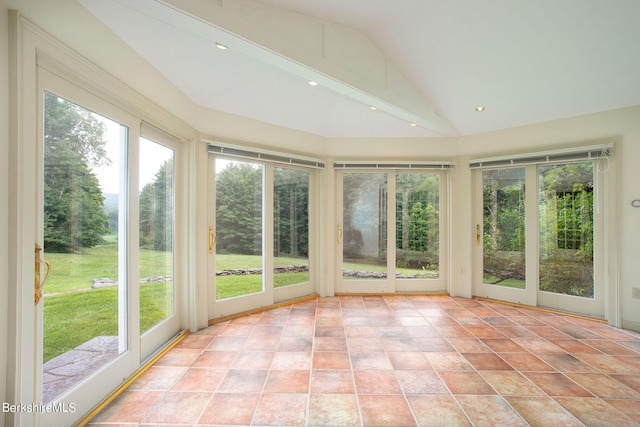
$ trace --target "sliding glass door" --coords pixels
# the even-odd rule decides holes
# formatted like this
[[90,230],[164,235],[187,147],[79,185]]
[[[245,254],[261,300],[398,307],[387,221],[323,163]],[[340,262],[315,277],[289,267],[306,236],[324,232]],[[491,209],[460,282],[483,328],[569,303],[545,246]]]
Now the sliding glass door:
[[446,245],[446,198],[441,196],[446,193],[446,174],[436,171],[399,171],[390,169],[386,171],[340,171],[338,175],[338,203],[337,234],[339,270],[336,291],[363,293],[446,291],[445,273],[440,266],[445,265]]
[[535,305],[604,317],[603,265],[602,258],[604,213],[605,207],[599,203],[601,190],[594,160],[494,169],[484,169],[475,171],[476,199],[476,295],[529,305]]
[[259,162],[238,157],[210,156],[209,226],[210,286],[212,297],[209,305],[211,318],[219,317],[250,310],[313,293],[310,266],[311,235],[310,230],[312,215],[310,193],[313,177],[312,170],[266,162]]

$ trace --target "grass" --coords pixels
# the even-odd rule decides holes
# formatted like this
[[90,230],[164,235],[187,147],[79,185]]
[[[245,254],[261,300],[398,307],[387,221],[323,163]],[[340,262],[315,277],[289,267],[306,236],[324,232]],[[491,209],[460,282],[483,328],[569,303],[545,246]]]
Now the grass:
[[488,284],[492,284],[512,288],[525,289],[526,285],[524,280],[514,279],[507,279],[501,280],[497,277],[485,274],[483,278],[483,283]]

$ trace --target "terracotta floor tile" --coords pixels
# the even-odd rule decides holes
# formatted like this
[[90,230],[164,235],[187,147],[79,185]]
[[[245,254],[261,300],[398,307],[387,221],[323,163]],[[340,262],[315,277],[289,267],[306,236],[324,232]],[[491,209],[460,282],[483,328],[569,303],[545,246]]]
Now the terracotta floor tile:
[[316,337],[313,341],[313,351],[347,351],[347,342],[345,337]]
[[572,355],[567,353],[561,354],[539,354],[538,357],[545,362],[559,371],[564,373],[571,372],[580,372],[585,373],[594,372],[598,372],[598,370],[576,358]]
[[165,393],[161,391],[156,391],[143,390],[139,391],[125,391],[106,407],[93,421],[114,423],[117,422],[131,422],[136,423],[140,422],[155,405],[164,397]]
[[607,339],[584,339],[580,341],[606,354],[615,355],[639,355],[636,352],[624,346],[618,344]]
[[361,425],[356,395],[352,394],[311,394],[309,400],[308,426],[343,426],[345,427]]
[[187,372],[187,367],[156,366],[154,365],[139,377],[129,388],[129,390],[146,390],[167,391]]
[[492,326],[467,326],[467,329],[476,337],[481,339],[486,338],[493,338],[497,339],[501,338],[505,338],[507,337],[494,327]]
[[249,425],[251,421],[260,396],[259,394],[236,394],[218,393],[213,396],[198,421],[199,424],[236,425]]
[[640,405],[637,400],[614,400],[606,399],[606,402],[627,416],[640,425]]
[[267,370],[242,370],[232,369],[227,372],[227,374],[220,384],[218,390],[219,392],[232,393],[240,393],[261,392],[264,386],[267,375],[269,371]]
[[567,373],[566,375],[584,388],[596,396],[603,398],[618,399],[635,399],[640,401],[640,392],[632,389],[608,375],[600,374]]
[[276,369],[281,370],[285,369],[298,370],[307,370],[311,369],[312,353],[310,352],[296,352],[280,351],[275,354],[272,362],[271,369]]
[[576,354],[575,356],[582,361],[604,373],[612,374],[633,375],[640,375],[640,368],[636,368],[628,364],[622,363],[613,356],[604,354]]
[[362,370],[391,370],[393,367],[388,357],[386,352],[358,352],[352,351],[350,354],[352,366],[355,371]]
[[514,338],[513,340],[518,344],[527,350],[534,354],[547,353],[565,353],[565,351],[551,342],[541,338]]
[[307,393],[309,390],[309,385],[310,371],[296,370],[270,370],[264,390],[265,393]]
[[476,395],[485,394],[496,394],[495,390],[477,373],[472,371],[440,371],[439,374],[444,383],[447,385],[452,394],[472,394]]
[[256,369],[269,369],[272,364],[275,352],[247,351],[240,351],[237,355],[231,367],[233,369],[247,369],[251,370]]
[[640,333],[616,329],[597,322],[543,311],[457,297],[388,295],[319,298],[223,322],[190,335],[139,378],[125,392],[92,420],[91,426],[226,426],[271,425],[410,426],[414,425],[517,426],[631,425],[640,423]]
[[463,427],[472,425],[454,398],[449,395],[409,395],[407,399],[420,426],[456,426]]
[[500,371],[484,371],[479,373],[498,393],[504,396],[542,396],[546,394],[520,373],[516,372]]
[[416,342],[411,337],[407,336],[408,337],[383,337],[382,340],[384,349],[388,352],[399,352],[416,351],[420,351],[420,348]]
[[156,362],[155,366],[181,366],[188,367],[199,357],[203,350],[201,349],[180,349],[174,348],[164,355],[161,359]]
[[402,391],[406,394],[449,394],[448,390],[436,372],[432,370],[403,370],[401,371],[396,371],[395,374]]
[[600,354],[600,351],[577,340],[573,339],[550,339],[549,341],[555,345],[570,353],[585,353]]
[[443,338],[416,337],[414,339],[420,350],[426,352],[447,352],[454,351],[454,348]]
[[227,369],[231,367],[238,353],[234,351],[204,351],[194,362],[190,367],[206,368]]
[[523,374],[530,380],[548,394],[548,395],[553,397],[558,396],[583,397],[592,397],[593,395],[583,388],[562,374],[558,373],[523,372]]
[[298,426],[305,425],[308,394],[284,394],[262,394],[254,415],[252,425],[293,426]]
[[402,395],[358,395],[362,417],[362,421],[365,426],[413,426],[417,425],[406,401]]
[[[511,339],[483,339],[482,342],[489,348],[493,351],[497,353],[523,353],[527,351]],[[469,353],[475,353],[474,351]]]
[[533,427],[546,427],[554,425],[565,427],[582,427],[585,425],[568,411],[552,399],[548,397],[519,397],[511,396],[505,398],[518,413],[521,417]]
[[611,375],[611,377],[631,388],[635,390],[636,391],[640,392],[640,375]]
[[513,368],[497,355],[492,353],[465,353],[463,355],[476,370],[513,370]]
[[377,337],[355,337],[353,338],[347,338],[347,346],[350,351],[373,352],[385,352],[384,347],[381,339]]
[[358,394],[402,394],[402,390],[400,387],[392,370],[370,370],[366,371],[354,371],[354,377],[356,385],[356,390]]
[[204,409],[211,398],[211,393],[191,392],[169,392],[164,397],[149,413],[144,420],[145,423],[176,423],[195,424]]
[[311,337],[296,337],[284,336],[280,338],[279,345],[276,351],[311,351],[313,346],[313,341]]
[[355,393],[354,377],[352,371],[342,370],[315,370],[311,372],[310,388],[311,393],[317,393],[321,394],[332,393],[351,394]]
[[475,427],[496,427],[494,426],[524,427],[528,425],[508,404],[504,399],[499,396],[455,396],[459,403]]
[[351,365],[348,353],[346,352],[313,352],[313,369],[351,369]]
[[428,360],[422,352],[392,352],[387,355],[394,370],[416,369],[423,370],[432,368]]
[[529,353],[505,353],[501,354],[502,358],[515,369],[521,371],[555,371],[555,369],[541,360],[541,359],[534,355]]
[[473,370],[473,368],[469,362],[460,354],[456,352],[427,352],[429,353],[424,353],[434,370],[450,371],[467,370]]
[[527,326],[527,330],[528,329],[533,332],[540,337],[546,339],[572,339],[572,337],[557,329],[553,327],[549,326]]
[[566,398],[556,398],[555,400],[563,406],[579,419],[587,426],[606,426],[627,427],[636,426],[635,422],[606,402],[596,398],[587,399],[573,398]]
[[211,392],[215,391],[218,386],[227,373],[227,370],[223,370],[207,368],[193,368],[188,370],[180,380],[173,386],[172,391],[207,391]]

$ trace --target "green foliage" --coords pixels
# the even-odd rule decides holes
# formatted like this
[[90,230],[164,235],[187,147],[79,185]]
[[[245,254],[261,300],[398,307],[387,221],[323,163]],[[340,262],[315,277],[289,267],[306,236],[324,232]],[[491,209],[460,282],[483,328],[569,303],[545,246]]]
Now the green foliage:
[[263,167],[247,163],[234,162],[216,173],[216,233],[217,237],[216,246],[218,253],[231,254],[257,255],[262,253],[262,185]]
[[279,256],[296,256],[307,257],[309,242],[309,172],[299,170],[280,168],[274,168],[274,255]]
[[102,235],[108,233],[108,218],[103,211],[104,201],[97,178],[90,167],[108,163],[104,146],[104,125],[88,111],[51,94],[45,93],[44,166],[44,247],[50,252],[77,252],[86,247],[90,247],[103,243]]
[[173,168],[173,160],[169,159],[162,164],[156,173],[153,181],[145,185],[140,194],[140,243],[141,247],[160,251],[171,251],[173,246],[174,199],[175,197],[173,179],[174,175]]

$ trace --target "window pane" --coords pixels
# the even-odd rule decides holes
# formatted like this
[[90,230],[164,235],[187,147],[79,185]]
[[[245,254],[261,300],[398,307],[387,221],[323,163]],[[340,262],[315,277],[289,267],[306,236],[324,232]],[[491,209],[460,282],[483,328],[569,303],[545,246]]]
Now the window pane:
[[343,256],[343,276],[347,279],[385,279],[387,274],[387,173],[345,173],[343,179],[343,221],[342,228]]
[[562,294],[594,298],[593,259],[594,225],[593,206],[594,182],[592,161],[568,164],[539,167],[540,217],[540,261],[539,266],[540,290]]
[[140,195],[139,199],[140,209],[139,235],[140,249],[140,329],[142,333],[174,314],[173,252],[175,196],[174,150],[141,137],[140,144]]
[[309,171],[280,168],[274,168],[274,287],[284,286],[309,281],[309,262],[308,258],[309,238]]
[[521,168],[483,171],[483,265],[484,283],[523,289],[525,288],[525,169]]
[[45,257],[51,264],[51,275],[44,290],[43,371],[43,402],[49,402],[113,359],[126,349],[124,307],[119,306],[119,294],[126,294],[125,219],[125,158],[128,128],[50,93],[44,94],[44,245]]
[[263,198],[264,166],[247,162],[216,159],[216,295],[217,300],[246,295],[263,291]]
[[396,174],[396,270],[399,278],[439,278],[439,176],[434,174],[410,173]]

